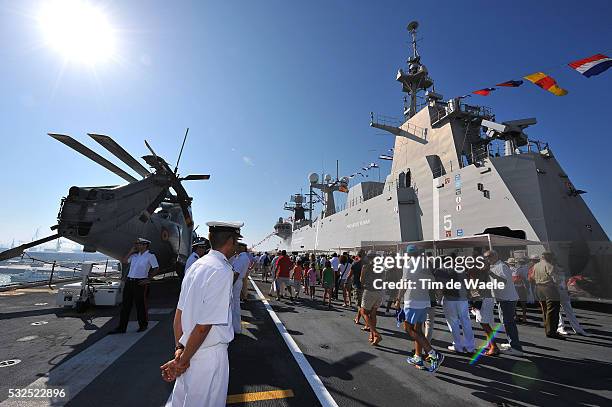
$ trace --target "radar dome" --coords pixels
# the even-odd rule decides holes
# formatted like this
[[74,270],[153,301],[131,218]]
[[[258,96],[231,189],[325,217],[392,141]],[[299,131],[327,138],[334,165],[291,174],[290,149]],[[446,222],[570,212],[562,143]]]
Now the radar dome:
[[315,184],[318,183],[319,179],[319,177],[317,173],[310,173],[308,177],[309,181],[311,184]]

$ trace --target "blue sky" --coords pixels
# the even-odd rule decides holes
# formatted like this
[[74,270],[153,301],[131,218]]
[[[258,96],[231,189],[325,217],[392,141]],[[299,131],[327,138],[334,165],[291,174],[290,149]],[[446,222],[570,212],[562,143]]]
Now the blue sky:
[[[612,53],[612,4],[608,1],[520,1],[499,3],[488,1],[441,2],[411,1],[227,1],[171,2],[158,0],[102,1],[110,22],[117,30],[116,60],[91,67],[75,64],[64,65],[61,55],[43,44],[44,39],[35,18],[42,1],[0,1],[0,103],[1,171],[5,193],[0,212],[0,243],[31,239],[38,227],[42,237],[55,222],[60,200],[72,186],[119,184],[122,180],[45,135],[50,131],[68,133],[108,157],[85,133],[94,132],[109,134],[135,156],[147,154],[143,141],[146,137],[158,154],[175,163],[185,126],[191,129],[180,167],[180,173],[212,173],[211,181],[185,184],[192,197],[196,224],[218,219],[244,220],[246,241],[254,243],[270,232],[290,195],[305,187],[309,171],[335,171],[335,159],[340,159],[340,175],[350,174],[393,145],[393,139],[369,128],[369,111],[401,117],[402,93],[394,75],[403,66],[409,51],[408,21],[420,20],[420,51],[439,92],[449,98],[540,70],[552,75],[570,95],[558,98],[530,84],[470,100],[493,107],[499,121],[536,116],[539,123],[528,131],[530,136],[550,142],[555,154],[577,188],[589,191],[583,197],[610,236],[612,221],[609,159],[612,147],[610,126],[612,71],[587,80],[563,64],[600,52]],[[389,163],[381,163],[383,177],[389,170]]]

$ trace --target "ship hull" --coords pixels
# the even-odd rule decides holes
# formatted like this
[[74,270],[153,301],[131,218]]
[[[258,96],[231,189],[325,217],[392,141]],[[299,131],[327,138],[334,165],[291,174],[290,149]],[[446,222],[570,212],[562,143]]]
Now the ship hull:
[[[440,240],[488,233],[542,242],[542,245],[523,247],[528,255],[541,253],[545,250],[554,251],[559,264],[567,274],[584,276],[596,288],[591,290],[589,296],[612,297],[612,246],[607,235],[579,194],[572,194],[573,185],[555,158],[533,152],[502,157],[490,157],[481,166],[470,165],[436,178],[430,177],[429,182],[416,188],[398,188],[399,183],[390,175],[380,195],[348,207],[344,210],[293,231],[290,237],[282,240],[284,248],[292,252],[315,251],[325,252],[340,251],[353,251],[358,248],[393,246],[404,242],[424,240]],[[500,249],[503,259],[511,255],[510,248]]]

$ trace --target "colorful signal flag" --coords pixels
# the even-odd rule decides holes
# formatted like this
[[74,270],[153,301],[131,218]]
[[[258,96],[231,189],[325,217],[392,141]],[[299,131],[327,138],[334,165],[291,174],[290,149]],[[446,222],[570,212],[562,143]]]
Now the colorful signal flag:
[[575,61],[568,64],[569,66],[588,78],[602,73],[612,66],[612,59],[602,54],[597,54],[590,57]]
[[523,77],[526,79],[545,90],[550,92],[557,96],[563,96],[568,94],[568,91],[558,86],[555,80],[551,77],[547,75],[542,72],[537,72]]
[[501,87],[518,87],[522,85],[524,81],[520,80],[511,80],[509,81],[503,82],[496,85],[496,86]]
[[471,92],[474,94],[480,95],[483,96],[488,96],[491,92],[496,90],[496,88],[486,88],[478,90]]

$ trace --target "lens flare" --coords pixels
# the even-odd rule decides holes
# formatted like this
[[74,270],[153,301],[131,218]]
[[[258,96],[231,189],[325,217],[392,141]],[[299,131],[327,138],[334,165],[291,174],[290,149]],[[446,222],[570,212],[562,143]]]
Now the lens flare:
[[488,335],[487,339],[470,360],[469,365],[471,365],[475,364],[482,355],[487,348],[491,342],[496,336],[500,329],[501,329],[502,325],[501,323],[498,323],[492,331],[490,335]]

